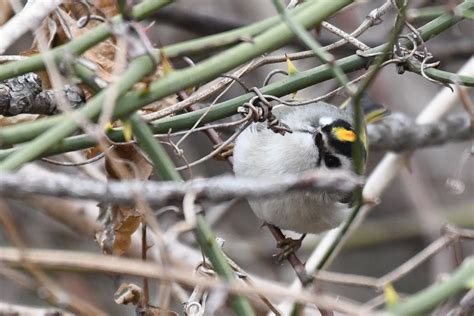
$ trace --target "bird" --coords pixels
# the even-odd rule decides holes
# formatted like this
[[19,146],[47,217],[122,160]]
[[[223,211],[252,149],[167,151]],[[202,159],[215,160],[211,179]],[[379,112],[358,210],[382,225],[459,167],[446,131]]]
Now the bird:
[[[277,133],[268,128],[266,123],[254,122],[237,137],[234,147],[234,172],[237,177],[264,179],[277,176],[296,175],[315,169],[326,170],[342,170],[353,171],[353,148],[359,144],[365,165],[367,153],[367,138],[365,132],[358,136],[354,128],[352,106],[339,107],[329,103],[317,102],[318,103],[298,106],[277,105],[271,111],[281,124],[289,128],[292,133]],[[286,238],[277,246],[284,249],[277,255],[281,259],[299,248],[303,239],[308,233],[319,234],[336,227],[342,223],[349,213],[352,194],[346,194],[322,192],[293,192],[285,195],[259,199],[252,199],[248,201],[255,215],[266,224],[303,234],[299,239]],[[372,123],[389,113],[379,104],[365,101],[366,116]]]

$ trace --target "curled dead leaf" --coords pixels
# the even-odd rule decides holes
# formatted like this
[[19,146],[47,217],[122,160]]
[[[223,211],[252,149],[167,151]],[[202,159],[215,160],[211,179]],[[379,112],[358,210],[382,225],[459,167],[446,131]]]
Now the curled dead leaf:
[[[131,244],[131,236],[139,227],[142,217],[142,213],[134,206],[128,205],[106,204],[108,205],[101,204],[100,210],[99,220],[103,229],[96,233],[96,239],[104,253],[118,255],[123,255],[129,248]],[[138,151],[134,144],[120,144],[115,147],[106,158],[105,168],[109,179],[132,179],[147,180],[150,176],[153,169]]]
[[137,305],[141,304],[143,293],[142,289],[138,286],[136,284],[130,283],[122,283],[115,293],[114,294],[114,300],[117,304],[121,304],[125,305],[130,304]]

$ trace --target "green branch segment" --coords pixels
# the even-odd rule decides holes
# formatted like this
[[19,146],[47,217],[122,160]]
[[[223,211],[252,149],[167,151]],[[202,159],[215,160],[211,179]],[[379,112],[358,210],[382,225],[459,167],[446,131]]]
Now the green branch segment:
[[[126,117],[144,105],[172,94],[191,86],[212,80],[222,73],[231,69],[259,55],[282,46],[292,39],[293,34],[285,23],[281,22],[255,38],[252,43],[242,43],[192,67],[183,70],[170,73],[150,85],[149,92],[142,97],[143,93],[138,95],[140,102],[136,103],[130,103],[124,98],[116,104],[115,117]],[[0,165],[0,170],[9,170],[14,169],[29,161],[33,160],[76,130],[77,126],[71,119],[63,118],[60,123],[43,134],[14,154],[5,159]],[[304,10],[295,15],[295,20],[307,27],[313,26],[350,3],[350,0],[342,0],[334,1],[326,0],[312,3]],[[101,102],[96,101],[103,92],[95,97],[84,107],[83,111],[90,119],[94,119],[100,114]],[[131,83],[129,79],[124,75],[121,80]],[[4,137],[0,135],[0,139],[8,141],[8,137]],[[152,68],[149,64],[148,71]]]
[[[44,54],[51,54],[52,58],[57,62],[59,62],[63,59],[65,55],[79,55],[95,45],[107,39],[112,34],[107,23],[103,23],[85,34],[76,38],[72,41],[68,43],[52,49]],[[0,65],[0,81],[29,72],[40,70],[45,68],[43,56],[42,54],[38,54],[23,60]],[[132,17],[137,20],[142,20],[153,13],[172,2],[171,0],[147,0],[135,6],[132,12]],[[123,19],[119,16],[115,16],[112,20],[112,23],[119,23]]]
[[[135,113],[129,119],[135,136],[139,145],[145,152],[152,161],[155,167],[161,174],[163,180],[169,180],[179,182],[184,180],[178,172],[173,162],[161,144],[155,140],[152,132],[148,125]],[[235,274],[229,265],[219,246],[216,241],[215,237],[202,214],[197,214],[194,232],[197,240],[201,248],[211,262],[215,270],[220,277],[225,280],[231,282],[235,281]],[[232,306],[237,315],[246,316],[251,316],[255,314],[248,300],[244,296],[236,295],[232,301]]]
[[148,56],[142,56],[133,60],[127,70],[122,75],[119,80],[108,88],[100,92],[88,101],[86,106],[78,111],[73,113],[69,116],[64,117],[55,125],[10,156],[0,163],[0,170],[12,170],[20,166],[25,163],[35,159],[48,149],[57,144],[63,139],[71,134],[79,128],[78,120],[81,118],[94,119],[98,116],[102,108],[105,99],[108,93],[109,89],[117,89],[119,97],[131,89],[134,84],[150,73],[153,68],[153,63]]
[[474,257],[468,257],[463,263],[452,275],[449,279],[438,284],[435,284],[387,308],[388,315],[399,316],[422,315],[426,315],[439,304],[451,297],[473,286],[474,280]]
[[[170,92],[170,88],[179,82],[180,86],[187,87],[206,81],[207,74],[201,74],[202,68],[190,68],[190,69],[177,72],[159,80],[150,86],[151,93],[144,95],[137,92],[128,93],[118,101],[118,111],[114,114],[118,116],[124,116],[134,110],[174,92]],[[295,75],[262,88],[263,93],[282,96],[303,88],[333,78],[329,66],[323,65]],[[28,141],[62,120],[64,116],[57,116],[52,118],[42,119],[34,122],[18,124],[11,127],[7,127],[0,130],[0,143],[4,146],[12,145]],[[206,109],[171,117],[164,118],[154,122],[151,126],[154,133],[166,133],[170,128],[175,131],[191,127],[204,113]],[[215,105],[201,123],[205,123],[235,114],[237,108],[254,96],[253,94],[246,94],[231,100]],[[430,39],[458,22],[461,18],[447,13],[428,23],[418,30],[424,40]],[[64,140],[44,153],[48,155],[90,147],[95,145],[94,141],[86,135],[79,135]],[[368,60],[357,55],[353,55],[337,61],[338,66],[345,72],[357,70],[367,65]],[[459,13],[474,7],[473,2],[464,2],[456,8]],[[113,131],[108,135],[114,140],[118,141],[123,140],[121,131]],[[0,160],[19,150],[15,149],[8,149],[0,151]],[[384,51],[385,45],[381,45],[368,51],[367,53],[375,53]],[[242,45],[249,50],[253,50],[250,43],[235,46],[240,52]],[[211,66],[219,62],[217,55],[211,62]],[[292,32],[287,28],[288,33]]]

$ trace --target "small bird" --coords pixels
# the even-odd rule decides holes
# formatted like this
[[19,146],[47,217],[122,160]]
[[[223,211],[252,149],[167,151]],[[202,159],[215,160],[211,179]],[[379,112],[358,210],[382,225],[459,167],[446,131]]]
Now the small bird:
[[[361,143],[364,163],[367,151],[366,135],[357,135],[353,125],[353,116],[350,105],[343,109],[329,103],[320,102],[313,104],[298,106],[288,106],[278,105],[273,108],[273,113],[281,123],[291,129],[291,133],[280,134],[268,129],[265,123],[253,123],[238,136],[234,149],[234,171],[237,177],[246,177],[263,179],[280,175],[299,174],[312,169],[353,170],[353,146]],[[295,192],[282,196],[249,200],[250,205],[257,217],[267,223],[283,229],[304,234],[299,240],[285,239],[295,242],[277,246],[286,248],[285,255],[298,249],[307,233],[318,234],[336,227],[345,219],[349,212],[350,195],[324,192]],[[372,101],[368,117],[373,121],[383,116],[386,112],[380,110],[381,105],[375,106]],[[356,142],[359,136],[362,142]]]

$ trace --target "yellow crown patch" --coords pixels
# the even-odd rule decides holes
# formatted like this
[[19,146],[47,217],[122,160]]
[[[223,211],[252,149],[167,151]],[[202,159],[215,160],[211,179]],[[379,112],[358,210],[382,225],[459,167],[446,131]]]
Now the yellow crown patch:
[[340,141],[345,142],[353,142],[357,139],[357,135],[353,131],[345,129],[346,128],[340,127],[334,127],[332,130],[333,135]]

